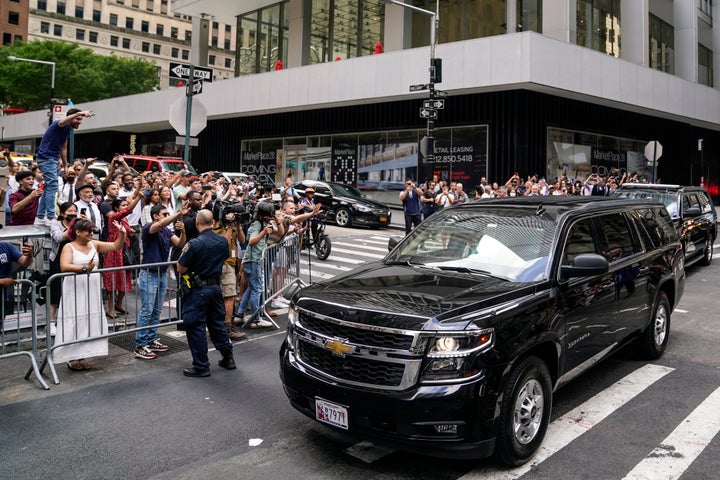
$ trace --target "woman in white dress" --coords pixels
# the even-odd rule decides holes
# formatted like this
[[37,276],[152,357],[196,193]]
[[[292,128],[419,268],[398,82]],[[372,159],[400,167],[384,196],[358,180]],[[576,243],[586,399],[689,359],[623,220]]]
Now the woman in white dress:
[[108,330],[102,299],[100,274],[92,273],[99,265],[98,253],[120,250],[125,242],[126,232],[119,222],[114,222],[114,226],[119,229],[120,234],[114,243],[92,240],[95,226],[91,221],[83,217],[75,220],[70,228],[72,242],[65,245],[62,250],[60,260],[61,271],[77,273],[63,278],[63,295],[58,307],[56,343],[57,347],[53,351],[53,359],[55,363],[66,362],[70,370],[88,370],[92,367],[84,359],[91,357],[108,355],[108,342],[106,338],[67,345],[61,345],[75,340],[107,334]]

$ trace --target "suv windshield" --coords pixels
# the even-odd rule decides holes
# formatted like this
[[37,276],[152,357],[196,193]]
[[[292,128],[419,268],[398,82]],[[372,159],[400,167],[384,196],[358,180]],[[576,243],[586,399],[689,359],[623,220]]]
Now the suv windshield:
[[678,218],[679,214],[678,207],[678,197],[676,193],[666,192],[660,192],[648,190],[644,191],[640,190],[628,190],[626,191],[620,190],[615,193],[620,197],[631,199],[643,199],[656,201],[664,204],[671,218]]
[[363,198],[363,194],[358,190],[353,187],[348,185],[338,184],[330,184],[330,186],[333,191],[334,195],[339,196],[351,197],[358,198]]
[[539,281],[547,278],[549,257],[557,224],[549,217],[536,215],[531,209],[484,209],[480,211],[472,209],[453,209],[435,214],[401,242],[385,259],[385,263],[402,263],[444,270],[456,270],[461,272],[485,274],[517,282],[528,282]]
[[181,170],[186,167],[191,174],[197,175],[197,172],[192,165],[185,165],[184,162],[160,161],[161,166],[163,171],[176,172]]

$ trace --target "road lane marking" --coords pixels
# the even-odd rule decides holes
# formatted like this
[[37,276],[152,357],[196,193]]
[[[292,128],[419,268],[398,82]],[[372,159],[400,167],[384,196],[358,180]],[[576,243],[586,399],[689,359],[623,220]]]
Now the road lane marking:
[[331,251],[331,255],[337,252],[340,253],[348,254],[352,255],[356,255],[360,254],[364,257],[368,257],[374,259],[379,259],[384,257],[384,254],[376,254],[368,252],[363,251],[359,251],[357,248],[352,250],[348,249],[336,248],[334,243]]
[[686,470],[720,431],[720,387],[710,395],[687,417],[679,424],[677,428],[643,459],[624,479],[631,480],[654,480],[660,478],[670,480],[680,478]]
[[474,479],[495,480],[506,480],[517,479],[588,431],[658,380],[675,369],[657,365],[649,364],[636,370],[566,414],[552,422],[549,426],[543,443],[533,459],[520,467],[508,470],[497,470],[496,467],[485,466],[475,470],[460,478],[466,480]]
[[332,244],[333,248],[337,246],[343,246],[357,249],[362,250],[368,250],[380,252],[384,254],[388,252],[386,245],[385,248],[370,246],[359,243],[353,243],[334,241]]

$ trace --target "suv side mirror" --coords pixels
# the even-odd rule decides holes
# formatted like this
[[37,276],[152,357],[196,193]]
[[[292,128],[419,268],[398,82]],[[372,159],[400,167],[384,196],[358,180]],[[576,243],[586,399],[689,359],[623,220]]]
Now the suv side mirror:
[[692,207],[687,209],[683,212],[683,217],[696,217],[701,215],[702,213],[700,209],[696,207]]
[[581,254],[576,256],[570,266],[564,265],[560,267],[560,280],[566,280],[573,277],[586,277],[600,275],[608,272],[609,268],[609,264],[607,259],[601,255],[593,253],[591,254]]
[[392,251],[395,247],[402,239],[402,237],[392,236],[388,241],[388,251]]

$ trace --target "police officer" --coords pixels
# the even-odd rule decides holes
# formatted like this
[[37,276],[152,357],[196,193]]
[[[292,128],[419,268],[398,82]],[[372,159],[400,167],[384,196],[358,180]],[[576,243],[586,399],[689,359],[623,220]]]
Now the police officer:
[[236,369],[232,351],[232,345],[224,324],[225,314],[225,307],[221,289],[221,276],[223,263],[230,255],[227,239],[212,231],[213,219],[212,212],[208,210],[199,210],[196,217],[196,225],[200,235],[185,246],[177,264],[177,270],[182,275],[181,284],[187,288],[182,308],[184,325],[193,359],[193,367],[183,369],[183,375],[191,377],[205,377],[210,376],[207,341],[205,331],[206,325],[215,348],[223,355],[218,365],[229,370]]

